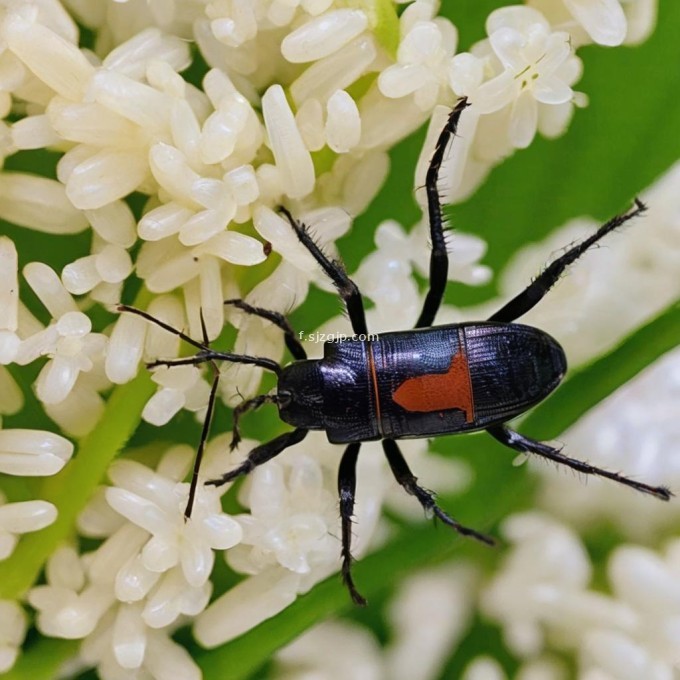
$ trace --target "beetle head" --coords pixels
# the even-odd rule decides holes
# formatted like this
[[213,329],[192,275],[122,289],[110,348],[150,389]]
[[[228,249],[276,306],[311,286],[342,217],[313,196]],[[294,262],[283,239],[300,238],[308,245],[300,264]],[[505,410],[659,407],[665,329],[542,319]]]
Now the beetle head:
[[318,366],[318,361],[308,360],[295,362],[284,368],[279,378],[277,396],[280,418],[285,422],[296,427],[308,429],[323,429],[323,383],[321,373]]

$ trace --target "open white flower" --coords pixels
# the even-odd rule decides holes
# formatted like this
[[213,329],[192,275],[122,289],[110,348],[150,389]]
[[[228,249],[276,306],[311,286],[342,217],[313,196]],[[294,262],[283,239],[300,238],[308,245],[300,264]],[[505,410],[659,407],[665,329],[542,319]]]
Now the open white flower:
[[256,573],[272,565],[279,565],[297,574],[306,575],[316,566],[335,562],[338,558],[337,541],[333,538],[338,520],[335,496],[324,486],[321,466],[311,458],[298,458],[294,467],[289,468],[288,479],[284,479],[285,469],[282,464],[274,462],[254,471],[249,481],[250,491],[248,495],[249,514],[237,517],[245,532],[240,545],[227,553],[227,559],[231,566],[241,572]]
[[481,113],[490,113],[511,105],[509,128],[509,138],[516,147],[523,148],[530,144],[538,127],[539,105],[560,106],[570,103],[575,95],[570,86],[580,74],[580,62],[572,53],[569,34],[562,32],[553,32],[545,18],[538,12],[525,7],[496,9],[487,20],[490,47],[503,68],[501,73],[478,87],[471,100]]

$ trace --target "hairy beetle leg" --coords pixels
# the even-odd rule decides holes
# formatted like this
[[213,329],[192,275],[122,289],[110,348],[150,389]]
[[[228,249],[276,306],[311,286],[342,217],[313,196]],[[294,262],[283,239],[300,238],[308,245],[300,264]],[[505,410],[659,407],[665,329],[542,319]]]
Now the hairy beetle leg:
[[345,270],[341,262],[330,259],[315,241],[304,224],[296,220],[286,208],[282,207],[279,209],[288,220],[299,240],[314,258],[333,283],[344,303],[355,334],[364,336],[368,335],[363,299],[358,287]]
[[283,331],[285,344],[293,357],[297,360],[303,360],[308,358],[305,350],[290,324],[284,315],[278,312],[251,305],[243,300],[239,299],[224,300],[224,304],[233,306],[247,314],[255,316],[269,321]]
[[537,278],[525,289],[489,318],[488,321],[512,322],[532,309],[547,293],[558,280],[566,269],[605,236],[630,220],[645,212],[648,208],[637,198],[634,207],[625,213],[614,217],[599,228],[594,234],[573,246],[561,256],[549,264]]
[[240,418],[248,412],[256,410],[266,403],[278,403],[278,399],[276,395],[270,394],[263,394],[244,401],[234,408],[233,413],[232,438],[230,445],[231,452],[237,448],[241,440],[240,427]]
[[504,445],[517,451],[528,453],[532,453],[544,458],[569,467],[579,472],[600,476],[630,487],[640,492],[651,495],[661,500],[668,501],[674,494],[665,486],[652,486],[631,479],[614,472],[602,469],[585,462],[565,456],[561,451],[547,444],[531,439],[512,430],[503,425],[488,428],[487,432]]
[[426,190],[430,231],[431,247],[429,274],[429,289],[426,296],[421,313],[415,327],[419,328],[431,326],[439,309],[447,283],[448,269],[449,264],[441,202],[438,187],[439,174],[449,142],[455,136],[458,124],[462,113],[468,105],[467,99],[463,97],[457,103],[451,112],[445,126],[439,136],[428,169],[426,177]]
[[278,456],[281,452],[303,440],[310,430],[299,428],[283,434],[253,449],[248,455],[245,461],[235,468],[224,474],[219,478],[206,481],[205,484],[218,487],[234,480],[237,478],[248,474],[257,467]]
[[433,494],[417,484],[417,478],[413,475],[396,442],[390,439],[384,439],[382,445],[387,459],[396,481],[411,495],[415,496],[426,512],[431,513],[463,536],[471,537],[487,545],[494,546],[495,542],[493,538],[463,525],[451,517],[436,504]]
[[341,551],[342,563],[342,576],[344,584],[348,589],[353,602],[360,606],[365,606],[368,602],[358,591],[354,583],[351,572],[351,567],[353,560],[351,553],[351,543],[352,535],[351,531],[356,489],[356,465],[361,443],[352,443],[346,447],[338,471],[338,491],[339,495],[342,535],[342,547]]

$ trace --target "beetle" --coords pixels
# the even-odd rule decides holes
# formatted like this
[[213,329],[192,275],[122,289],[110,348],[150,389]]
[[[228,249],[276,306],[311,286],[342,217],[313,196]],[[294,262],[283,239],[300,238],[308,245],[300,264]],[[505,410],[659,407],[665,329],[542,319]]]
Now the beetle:
[[261,366],[277,375],[277,391],[247,400],[235,408],[232,450],[240,443],[239,418],[266,403],[276,404],[281,419],[295,428],[253,449],[240,465],[206,484],[219,486],[241,477],[303,440],[310,430],[323,430],[331,443],[346,445],[338,471],[342,541],[342,577],[355,604],[367,603],[352,581],[351,526],[355,499],[357,459],[362,442],[380,440],[395,480],[426,509],[461,534],[492,545],[493,539],[456,521],[438,506],[432,493],[420,486],[400,450],[398,440],[484,430],[506,447],[553,461],[583,473],[601,476],[666,501],[672,494],[665,486],[652,486],[564,455],[559,449],[516,432],[506,424],[548,396],[558,385],[568,369],[565,354],[558,342],[542,330],[515,322],[535,306],[558,280],[565,269],[608,234],[647,209],[637,198],[630,211],[616,216],[550,263],[526,288],[485,321],[433,326],[447,284],[448,258],[442,207],[437,185],[441,165],[468,101],[459,99],[438,138],[425,178],[431,243],[429,286],[415,329],[369,336],[361,293],[340,262],[329,259],[304,226],[284,206],[280,209],[299,239],[334,284],[345,305],[355,336],[341,342],[325,342],[323,359],[309,360],[302,344],[283,314],[234,300],[224,302],[279,326],[294,361],[285,367],[270,359],[211,350],[204,328],[202,343],[142,311],[121,304],[120,310],[136,313],[184,339],[200,351],[191,358],[154,361],[149,367],[211,363],[215,373],[185,514],[189,518],[196,491],[200,462],[212,416],[219,374],[215,362],[219,360]]

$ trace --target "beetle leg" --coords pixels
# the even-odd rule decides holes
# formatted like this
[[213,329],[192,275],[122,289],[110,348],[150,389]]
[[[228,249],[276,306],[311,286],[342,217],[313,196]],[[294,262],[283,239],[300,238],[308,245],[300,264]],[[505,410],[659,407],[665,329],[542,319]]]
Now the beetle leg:
[[273,311],[251,305],[240,299],[231,299],[223,301],[225,305],[231,305],[249,314],[268,320],[283,331],[286,345],[292,356],[297,360],[304,360],[308,358],[305,350],[287,319],[283,314]]
[[307,249],[334,284],[344,302],[355,334],[367,336],[368,333],[362,296],[356,284],[348,275],[340,261],[328,259],[328,257],[310,235],[306,226],[295,219],[284,206],[279,209],[288,220],[300,241]]
[[245,461],[232,470],[225,473],[219,478],[211,480],[205,482],[205,484],[218,487],[232,481],[241,476],[249,474],[252,470],[274,458],[286,449],[298,443],[304,439],[309,430],[301,428],[280,435],[272,440],[254,448],[248,455]]
[[235,450],[241,441],[241,437],[239,425],[240,418],[246,413],[252,410],[256,410],[266,403],[277,403],[277,396],[273,394],[263,394],[244,401],[234,408],[233,413],[232,440],[230,444],[230,451]]
[[426,187],[431,243],[430,270],[429,274],[430,286],[419,318],[415,328],[428,327],[432,325],[441,303],[447,282],[448,270],[448,255],[443,222],[441,201],[438,189],[439,172],[445,155],[449,140],[454,137],[461,114],[468,105],[467,98],[461,98],[449,115],[447,122],[438,139],[428,169],[426,177]]
[[368,602],[356,589],[351,573],[351,567],[353,559],[351,554],[352,522],[355,501],[356,483],[356,465],[361,443],[352,443],[347,446],[343,455],[338,472],[338,488],[340,503],[340,509],[342,533],[342,547],[341,551],[342,561],[342,577],[354,603],[364,607]]
[[579,472],[600,476],[630,487],[638,491],[649,494],[662,500],[668,501],[673,495],[667,487],[661,486],[651,486],[631,479],[620,474],[599,468],[582,461],[565,456],[561,451],[547,444],[531,439],[520,434],[503,425],[487,428],[487,432],[504,445],[515,450],[526,453],[532,453],[544,458],[569,467]]
[[448,515],[436,504],[433,494],[417,484],[417,478],[413,475],[396,442],[391,439],[383,439],[382,445],[389,464],[396,481],[411,495],[415,496],[427,514],[433,513],[439,519],[462,535],[472,537],[488,545],[495,545],[494,540],[490,537],[464,526]]
[[549,264],[543,271],[529,286],[490,317],[488,321],[509,322],[514,321],[532,309],[546,294],[558,280],[567,267],[573,263],[602,238],[628,221],[646,211],[647,207],[637,198],[634,207],[626,213],[616,216],[603,225],[592,235],[574,246],[561,256]]

